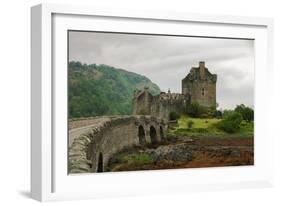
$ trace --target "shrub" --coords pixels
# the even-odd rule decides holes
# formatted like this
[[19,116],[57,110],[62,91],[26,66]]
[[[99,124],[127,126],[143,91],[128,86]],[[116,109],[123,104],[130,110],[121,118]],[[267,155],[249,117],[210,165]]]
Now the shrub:
[[246,126],[247,124],[247,122],[246,121],[242,121],[240,125],[242,126]]
[[192,128],[192,127],[194,123],[192,120],[190,120],[187,122],[187,126],[189,129]]
[[238,131],[240,127],[240,123],[241,123],[243,119],[241,114],[237,112],[232,112],[234,113],[230,114],[224,119],[217,124],[217,127],[222,130],[228,133],[234,133]]
[[169,120],[176,120],[181,116],[176,112],[170,112],[169,116]]
[[213,113],[213,117],[218,118],[222,118],[222,112],[219,110],[215,110]]
[[209,116],[208,112],[209,113],[207,108],[203,106],[196,102],[189,104],[187,107],[186,111],[188,115],[195,118],[202,117],[207,117]]
[[201,109],[199,103],[196,102],[191,104],[187,107],[187,113],[192,117],[199,117],[201,114]]
[[229,116],[233,114],[235,112],[232,110],[224,110],[222,114],[222,118],[225,119]]
[[248,107],[247,107],[243,104],[239,105],[237,105],[234,111],[240,113],[242,116],[244,120],[249,121],[253,121],[254,119],[254,110],[252,108]]

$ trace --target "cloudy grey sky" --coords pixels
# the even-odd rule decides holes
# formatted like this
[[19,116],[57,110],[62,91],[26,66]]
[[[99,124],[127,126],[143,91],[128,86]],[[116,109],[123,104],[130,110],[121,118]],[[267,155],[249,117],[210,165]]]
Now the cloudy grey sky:
[[144,75],[159,86],[162,91],[166,91],[170,88],[172,92],[181,93],[181,81],[188,73],[192,66],[197,66],[199,61],[205,61],[205,64],[209,71],[218,75],[217,86],[217,101],[219,104],[219,108],[228,109],[236,107],[235,105],[243,103],[249,106],[254,106],[254,40],[248,40],[227,39],[213,38],[183,37],[147,35],[125,34],[86,32],[71,31],[69,34],[69,60],[90,64],[104,64],[123,69]]

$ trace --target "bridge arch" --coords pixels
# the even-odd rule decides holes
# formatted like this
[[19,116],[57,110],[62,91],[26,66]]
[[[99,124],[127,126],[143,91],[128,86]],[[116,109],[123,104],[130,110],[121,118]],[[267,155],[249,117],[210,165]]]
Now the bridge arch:
[[156,130],[154,126],[150,126],[150,134],[151,144],[156,144],[157,142],[157,134]]
[[139,125],[138,128],[138,134],[139,142],[142,146],[143,145],[146,143],[145,136],[145,131],[143,126],[141,125]]
[[98,156],[98,157],[97,172],[100,173],[98,172],[103,172],[103,154],[100,152]]

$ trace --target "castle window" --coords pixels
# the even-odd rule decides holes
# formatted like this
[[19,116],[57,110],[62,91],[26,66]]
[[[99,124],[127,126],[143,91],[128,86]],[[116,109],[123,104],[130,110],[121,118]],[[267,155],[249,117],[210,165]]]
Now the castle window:
[[204,88],[202,88],[202,96],[204,96]]

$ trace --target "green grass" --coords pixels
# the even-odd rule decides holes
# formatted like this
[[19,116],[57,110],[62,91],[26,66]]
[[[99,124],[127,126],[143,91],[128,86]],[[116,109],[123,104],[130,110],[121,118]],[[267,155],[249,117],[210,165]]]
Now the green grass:
[[[168,131],[168,134],[172,136],[174,135],[179,136],[189,136],[193,137],[200,136],[231,136],[253,136],[253,132],[254,126],[253,122],[250,122],[242,121],[240,128],[238,132],[233,134],[229,134],[221,130],[216,127],[216,124],[221,121],[221,119],[211,118],[193,118],[183,115],[178,120],[178,124]],[[193,124],[191,128],[188,128],[188,122],[193,120]]]
[[139,165],[151,163],[152,161],[152,159],[148,154],[144,153],[121,153],[117,158],[119,163],[126,163]]
[[215,124],[222,120],[221,119],[209,118],[204,119],[198,118],[192,118],[185,116],[181,116],[180,120],[179,118],[178,120],[179,128],[187,128],[188,121],[190,120],[194,122],[194,125],[193,123],[192,128],[206,128],[206,129],[214,127],[214,123]]
[[113,161],[111,161],[108,169],[109,171],[113,169],[116,165],[120,165],[124,164],[134,166],[139,166],[153,163],[153,159],[149,154],[145,153],[135,153],[132,151],[126,151],[121,153],[120,153],[115,156]]
[[137,153],[139,154],[135,154],[130,157],[132,157],[131,162],[135,165],[140,165],[153,163],[151,162],[153,161],[150,155],[145,153]]

